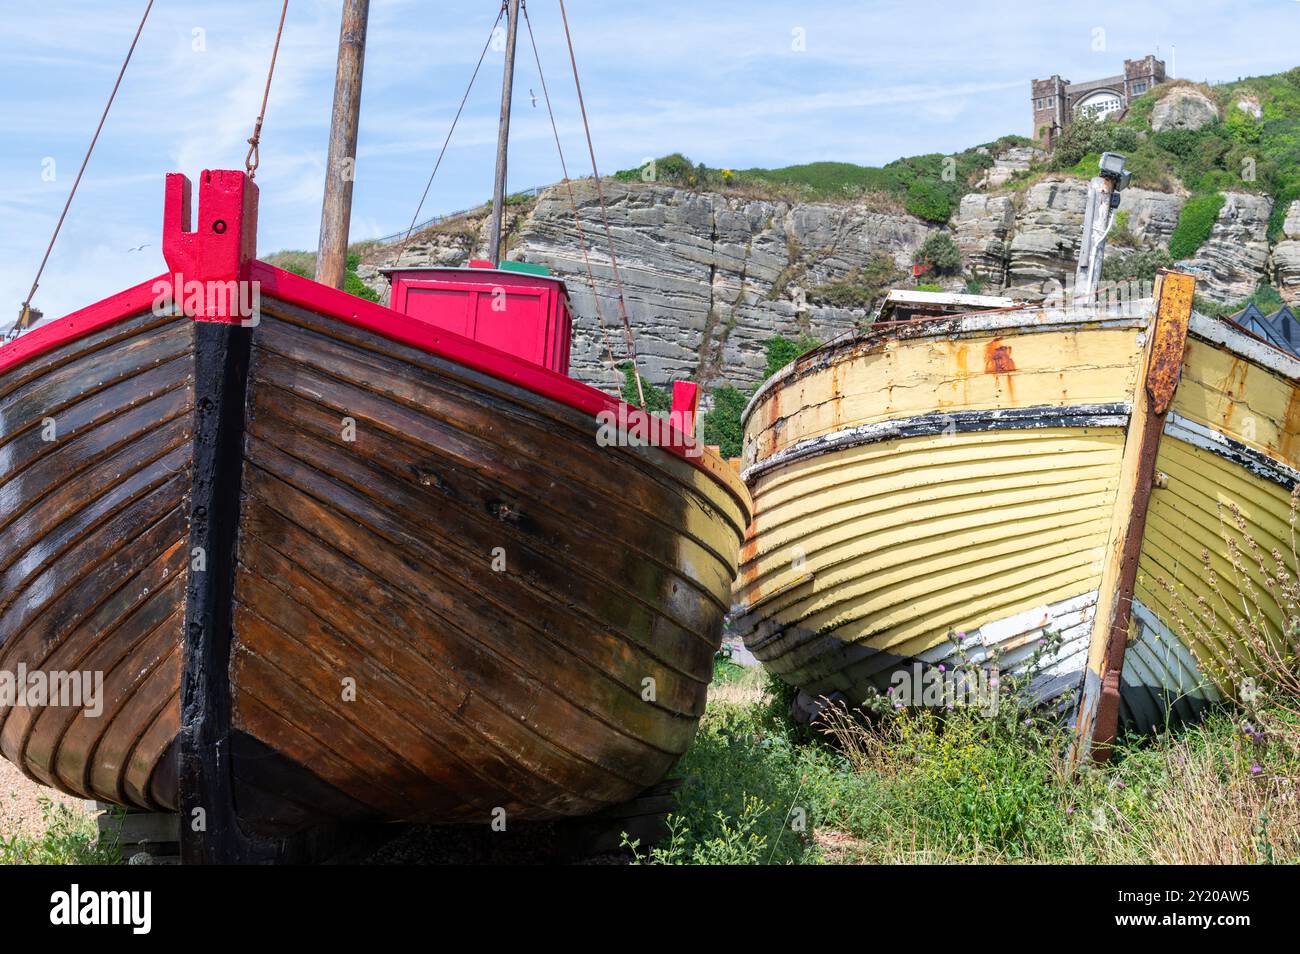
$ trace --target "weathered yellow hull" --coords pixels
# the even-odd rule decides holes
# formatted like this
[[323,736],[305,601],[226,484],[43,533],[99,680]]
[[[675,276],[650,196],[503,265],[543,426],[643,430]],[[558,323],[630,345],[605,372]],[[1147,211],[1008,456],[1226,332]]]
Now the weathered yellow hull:
[[[1041,698],[1086,688],[1089,657],[1098,655],[1097,600],[1116,546],[1116,523],[1135,493],[1126,478],[1126,437],[1144,377],[1151,301],[1116,312],[1026,310],[987,313],[880,328],[807,355],[759,391],[746,412],[744,474],[756,504],[736,591],[747,646],[773,673],[802,690],[805,700],[838,693],[853,705],[889,685],[892,674],[916,662],[938,665],[956,652],[949,633],[964,632],[963,651],[976,661],[995,659],[1003,672],[1025,667],[1046,630],[1061,634],[1060,649],[1039,661],[1035,690]],[[1196,316],[1184,354],[1184,370],[1155,464],[1164,485],[1152,491],[1132,604],[1134,620],[1122,675],[1122,714],[1131,725],[1161,724],[1167,712],[1186,715],[1231,692],[1230,640],[1183,636],[1167,583],[1203,594],[1202,548],[1216,555],[1221,592],[1228,573],[1217,505],[1228,500],[1241,505],[1264,547],[1280,546],[1287,524],[1294,452],[1300,364],[1221,324]],[[1197,427],[1213,437],[1188,441]]]
[[[1238,563],[1241,575],[1231,566],[1226,537],[1246,546],[1232,509],[1239,511],[1248,535],[1266,555],[1271,570],[1275,551],[1294,573],[1295,553],[1291,522],[1291,493],[1300,475],[1300,361],[1212,320],[1198,316],[1193,320],[1179,385],[1157,457],[1157,470],[1168,479],[1152,496],[1134,598],[1134,625],[1124,672],[1125,717],[1142,729],[1162,728],[1171,709],[1176,716],[1235,693],[1238,679],[1256,666],[1242,628],[1242,608],[1248,604],[1279,633],[1285,613],[1277,601],[1277,586],[1270,586],[1248,552]],[[1197,621],[1204,605],[1215,615],[1209,627]],[[1204,566],[1207,556],[1214,573],[1214,587]]]

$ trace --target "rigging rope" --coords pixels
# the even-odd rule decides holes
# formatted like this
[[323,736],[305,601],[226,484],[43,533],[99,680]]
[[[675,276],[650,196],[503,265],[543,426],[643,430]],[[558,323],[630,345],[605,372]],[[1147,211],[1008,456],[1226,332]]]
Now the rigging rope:
[[432,184],[443,158],[489,48],[498,25],[507,8],[506,3],[503,2],[489,34],[456,113],[449,129],[412,220],[396,256],[394,262],[398,264],[406,248]]
[[619,269],[601,180],[598,169],[570,31],[563,0],[558,0],[580,108],[600,207],[604,231],[608,240],[612,271],[615,280],[620,317],[623,325],[627,349],[630,356],[639,399],[642,409],[646,406],[641,378],[639,371],[634,339],[626,309],[624,290]]
[[19,317],[5,336],[5,340],[26,329],[30,323],[31,301],[35,294],[53,248],[106,120],[153,5],[154,0],[148,2],[100,119],[40,264],[30,290],[22,305]]
[[246,172],[250,180],[255,178],[255,173],[260,163],[260,138],[270,92],[273,75],[284,26],[289,0],[284,0],[272,54],[260,112],[256,120],[252,137],[247,140],[250,146],[246,159]]
[[575,223],[587,276],[592,293],[598,327],[610,361],[611,370],[617,369],[617,363],[608,337],[588,251],[587,241],[577,206],[574,190],[569,175],[547,86],[541,66],[540,59],[525,0],[521,6],[534,56],[539,79],[551,124],[563,175],[563,181],[566,188]]

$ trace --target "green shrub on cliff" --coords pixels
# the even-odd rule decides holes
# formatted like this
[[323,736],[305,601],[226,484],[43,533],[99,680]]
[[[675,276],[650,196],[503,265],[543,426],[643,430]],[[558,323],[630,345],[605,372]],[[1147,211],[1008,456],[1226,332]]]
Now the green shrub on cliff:
[[941,275],[955,274],[961,271],[962,263],[961,252],[954,240],[945,232],[931,232],[915,253],[913,260],[916,264],[929,266],[934,273]]
[[796,339],[790,339],[778,334],[767,340],[764,345],[766,358],[763,380],[764,382],[794,360],[821,345],[821,341],[808,333],[801,333]]
[[748,400],[743,392],[731,385],[725,385],[712,390],[712,408],[701,417],[701,434],[705,444],[719,446],[721,455],[725,458],[740,457],[743,441],[743,430],[741,426],[741,416]]
[[1210,234],[1213,226],[1225,202],[1225,197],[1220,193],[1196,195],[1188,199],[1180,214],[1178,223],[1171,237],[1169,245],[1169,254],[1175,260],[1183,260],[1193,256]]
[[[671,411],[671,396],[667,390],[654,386],[642,374],[641,379],[641,391],[645,396],[644,411],[666,414]],[[624,376],[624,381],[620,394],[623,401],[638,408],[643,406],[638,392],[635,367],[631,361],[626,361],[617,366]]]

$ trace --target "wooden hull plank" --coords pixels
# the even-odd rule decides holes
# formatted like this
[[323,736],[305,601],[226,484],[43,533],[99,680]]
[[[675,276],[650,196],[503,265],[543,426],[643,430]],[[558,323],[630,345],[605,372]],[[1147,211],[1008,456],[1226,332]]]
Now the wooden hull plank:
[[[50,350],[0,376],[0,577],[0,669],[84,674],[102,677],[101,714],[91,717],[84,706],[54,705],[0,709],[0,750],[34,778],[76,794],[153,810],[176,807],[157,800],[149,785],[166,744],[131,757],[168,704],[175,706],[176,679],[159,669],[160,660],[178,651],[185,562],[180,546],[185,532],[184,497],[189,461],[189,416],[192,405],[192,322],[146,312]],[[53,420],[53,440],[42,432]]]

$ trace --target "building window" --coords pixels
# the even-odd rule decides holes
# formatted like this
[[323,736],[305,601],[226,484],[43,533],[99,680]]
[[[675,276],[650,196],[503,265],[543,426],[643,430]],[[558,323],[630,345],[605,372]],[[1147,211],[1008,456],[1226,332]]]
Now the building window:
[[1105,90],[1099,90],[1090,94],[1073,107],[1075,114],[1084,117],[1098,117],[1122,109],[1124,104],[1119,95]]
[[1139,81],[1132,84],[1131,90],[1131,94],[1135,96],[1140,95],[1146,92],[1148,88],[1148,85],[1146,81]]

